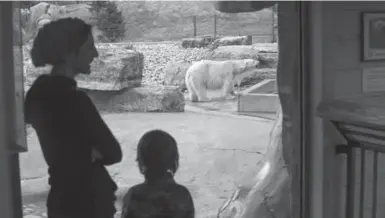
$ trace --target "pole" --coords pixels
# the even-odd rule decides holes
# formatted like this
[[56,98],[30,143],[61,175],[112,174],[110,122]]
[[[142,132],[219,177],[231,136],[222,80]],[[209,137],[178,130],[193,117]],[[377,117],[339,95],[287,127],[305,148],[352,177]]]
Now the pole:
[[275,37],[276,39],[275,32],[275,10],[274,10],[276,6],[273,6],[271,12],[272,10],[272,37],[271,41],[272,43],[276,42]]
[[214,13],[214,34],[213,32],[214,36],[214,39],[216,39],[217,31],[217,16],[215,12]]
[[193,20],[194,34],[193,32],[194,36],[195,38],[197,33],[196,20],[196,16],[193,16]]

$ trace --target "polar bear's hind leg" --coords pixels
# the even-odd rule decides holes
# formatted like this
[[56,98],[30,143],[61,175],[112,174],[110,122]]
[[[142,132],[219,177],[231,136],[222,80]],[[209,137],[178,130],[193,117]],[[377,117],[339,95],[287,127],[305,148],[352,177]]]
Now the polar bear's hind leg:
[[195,90],[189,89],[189,97],[191,102],[197,102],[198,101],[198,97],[195,92]]
[[187,88],[191,103],[192,102],[197,102],[198,100],[198,96],[196,95],[196,91],[191,83],[192,83],[191,79],[189,75],[189,73],[186,73],[185,81],[186,87]]
[[189,95],[191,102],[198,102],[198,98],[196,94],[194,93],[189,93]]
[[204,102],[209,100],[207,96],[206,87],[199,86],[198,88],[197,86],[197,91],[198,101],[200,102]]

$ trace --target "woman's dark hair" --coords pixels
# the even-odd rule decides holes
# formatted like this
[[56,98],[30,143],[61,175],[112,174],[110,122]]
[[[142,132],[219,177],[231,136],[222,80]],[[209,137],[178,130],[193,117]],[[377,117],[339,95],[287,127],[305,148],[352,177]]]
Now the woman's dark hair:
[[[164,175],[170,171],[174,174],[177,170],[179,166],[179,155],[176,141],[171,135],[164,131],[160,130],[153,130],[144,134],[139,141],[137,151],[137,159],[139,167],[147,180],[158,176]],[[141,170],[146,169],[143,171]]]
[[73,52],[77,52],[82,45],[86,42],[89,35],[92,34],[92,29],[91,25],[87,24],[82,20],[78,18],[63,18],[49,23],[43,26],[39,31],[33,42],[33,46],[31,50],[31,56],[32,62],[35,67],[42,67],[48,64],[50,65],[54,65],[64,61],[67,55]]

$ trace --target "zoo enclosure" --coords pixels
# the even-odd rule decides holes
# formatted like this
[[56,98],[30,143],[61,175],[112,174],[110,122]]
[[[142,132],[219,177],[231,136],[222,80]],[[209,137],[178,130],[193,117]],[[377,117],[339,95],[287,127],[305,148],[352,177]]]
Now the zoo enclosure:
[[[231,14],[221,13],[213,10],[211,4],[194,2],[186,6],[186,3],[168,2],[133,2],[113,1],[117,6],[118,14],[109,14],[112,16],[104,16],[100,22],[110,24],[106,34],[116,31],[120,25],[118,17],[122,15],[124,28],[121,41],[143,42],[150,41],[154,42],[167,41],[178,41],[184,38],[189,38],[209,35],[216,37],[247,35],[252,36],[253,43],[264,42],[268,43],[277,41],[277,17],[275,7],[256,12],[249,13]],[[66,6],[65,12],[82,19],[91,21],[94,23],[101,18],[94,13],[93,9],[89,11],[85,5],[90,5],[90,1],[79,1],[75,2],[47,1],[57,6]],[[51,14],[53,18],[57,12],[54,7],[45,12]],[[25,23],[31,18],[26,15],[23,19]],[[30,9],[27,4],[24,9]]]

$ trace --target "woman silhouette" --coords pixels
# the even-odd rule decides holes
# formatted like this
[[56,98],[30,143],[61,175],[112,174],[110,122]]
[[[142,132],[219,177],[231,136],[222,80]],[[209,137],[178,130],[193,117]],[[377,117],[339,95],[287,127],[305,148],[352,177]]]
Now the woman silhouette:
[[65,18],[45,24],[39,31],[34,41],[31,51],[31,59],[35,67],[42,67],[46,65],[52,65],[52,69],[49,75],[42,75],[37,78],[27,93],[25,103],[25,112],[26,122],[32,125],[37,134],[45,160],[48,166],[50,190],[47,201],[47,213],[49,218],[112,218],[116,212],[114,206],[116,186],[104,165],[111,165],[120,162],[122,158],[122,152],[119,144],[101,117],[88,96],[83,92],[78,90],[74,78],[78,73],[90,74],[90,63],[99,55],[95,47],[90,25],[77,18]]

